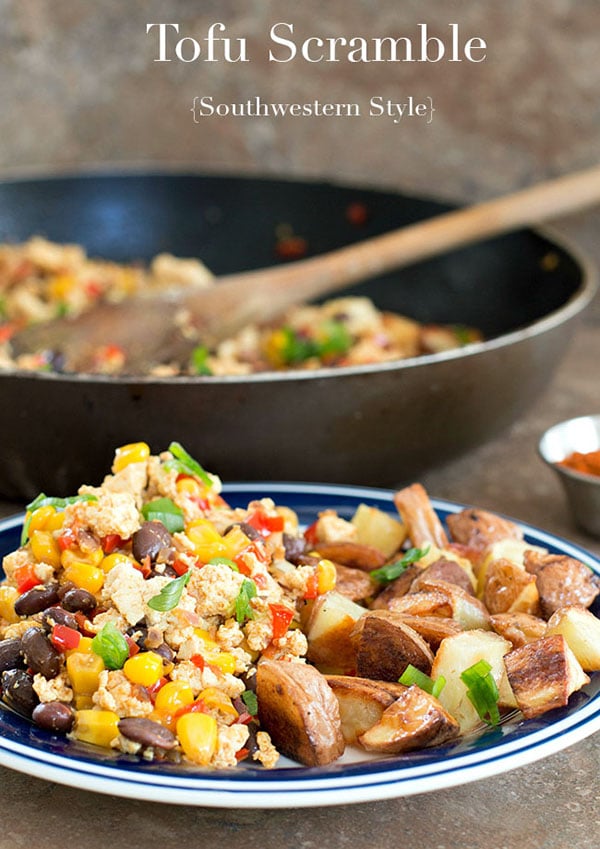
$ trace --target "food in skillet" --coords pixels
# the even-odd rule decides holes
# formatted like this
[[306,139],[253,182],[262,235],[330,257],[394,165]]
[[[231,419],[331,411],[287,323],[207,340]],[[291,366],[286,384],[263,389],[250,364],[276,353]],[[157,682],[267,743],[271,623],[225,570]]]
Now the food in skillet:
[[[323,304],[293,308],[278,323],[267,326],[250,325],[212,350],[197,346],[185,364],[167,362],[158,364],[152,373],[158,376],[186,375],[240,375],[264,371],[295,369],[315,369],[325,366],[348,366],[389,361],[452,349],[480,339],[480,334],[469,328],[456,326],[424,325],[403,316],[379,311],[368,298],[349,297],[330,300]],[[22,245],[0,245],[0,368],[62,371],[61,353],[43,351],[12,358],[9,339],[13,333],[32,322],[42,322],[64,315],[76,316],[89,309],[98,301],[117,302],[144,289],[178,285],[205,287],[213,285],[213,277],[203,264],[196,260],[184,260],[165,254],[155,257],[148,268],[90,259],[80,246],[55,244],[40,238],[33,238]],[[127,352],[113,344],[98,348],[92,372],[115,374],[127,373]]]
[[3,559],[6,580],[0,587],[0,666],[3,703],[51,732],[130,754],[210,768],[229,768],[241,761],[273,768],[282,753],[304,764],[318,766],[337,760],[350,744],[379,756],[450,743],[463,734],[495,724],[516,708],[528,719],[565,704],[600,666],[600,621],[588,610],[600,590],[599,579],[581,562],[528,545],[515,524],[481,510],[467,509],[441,524],[424,489],[417,483],[396,493],[397,517],[361,503],[351,521],[325,510],[303,531],[294,512],[265,498],[233,510],[222,497],[219,478],[207,473],[177,442],[155,457],[144,442],[118,448],[111,472],[100,486],[83,486],[73,498],[38,497],[28,506],[20,548]]

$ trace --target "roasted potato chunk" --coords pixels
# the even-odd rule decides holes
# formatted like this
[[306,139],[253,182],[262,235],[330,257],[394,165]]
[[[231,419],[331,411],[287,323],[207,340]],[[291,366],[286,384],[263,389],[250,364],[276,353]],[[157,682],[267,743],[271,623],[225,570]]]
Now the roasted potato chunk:
[[410,627],[422,636],[435,653],[444,638],[461,632],[463,629],[459,622],[450,618],[435,616],[415,616],[396,612],[395,616],[406,623]]
[[490,563],[486,571],[483,592],[483,602],[491,614],[521,612],[536,615],[539,611],[539,595],[535,576],[529,573],[522,567],[517,565],[506,559],[500,559]]
[[420,566],[416,563],[410,565],[401,575],[390,583],[378,593],[373,601],[370,605],[372,609],[387,609],[392,601],[405,595],[409,592],[414,581],[421,572]]
[[512,649],[511,643],[491,631],[469,630],[443,640],[437,653],[430,674],[434,681],[441,676],[445,677],[446,683],[438,698],[445,708],[457,721],[463,734],[480,725],[481,720],[469,698],[467,688],[461,678],[461,673],[484,658],[491,666],[491,672],[499,692],[499,707],[516,707],[516,702],[510,687],[503,661],[503,656]]
[[360,619],[351,635],[355,645],[357,675],[375,680],[396,682],[410,663],[427,674],[430,670],[434,657],[430,647],[423,638],[400,618],[389,612],[377,611],[366,615]]
[[357,531],[357,542],[380,550],[386,558],[391,557],[400,547],[406,538],[407,534],[406,528],[401,522],[376,507],[360,504],[351,520]]
[[468,508],[458,513],[449,515],[446,521],[452,539],[457,543],[465,545],[469,548],[483,551],[494,542],[508,538],[520,540],[524,535],[516,524],[490,512],[484,510]]
[[536,576],[542,616],[547,619],[559,608],[576,605],[586,608],[590,606],[600,592],[600,579],[583,563],[566,555],[549,554],[545,555],[529,550],[525,555],[525,568]]
[[365,601],[375,595],[379,588],[379,584],[366,573],[362,570],[352,568],[335,563],[336,575],[336,582],[335,589],[337,593],[356,602]]
[[372,571],[384,565],[387,559],[385,555],[378,549],[370,546],[354,542],[317,542],[313,548],[321,557],[333,561],[334,563],[368,572]]
[[420,590],[424,582],[433,581],[442,581],[456,585],[469,594],[474,596],[474,590],[472,582],[466,570],[454,560],[441,557],[420,571],[412,583],[411,588],[411,592],[415,592]]
[[526,613],[504,613],[502,614],[496,614],[491,616],[491,624],[494,631],[511,642],[514,649],[540,638],[546,633],[546,622],[540,618]]
[[584,607],[572,606],[559,609],[553,613],[547,623],[546,635],[562,634],[573,653],[584,670],[589,672],[600,670],[600,620]]
[[439,580],[428,580],[424,579],[419,582],[423,592],[439,593],[447,597],[451,610],[451,618],[455,619],[464,630],[476,629],[491,630],[490,615],[483,603],[471,594],[466,592],[458,585]]
[[402,518],[407,530],[407,534],[414,546],[421,547],[429,543],[444,548],[449,542],[445,531],[431,504],[428,494],[421,484],[416,483],[395,493],[394,500],[396,507]]
[[535,717],[555,708],[566,705],[571,694],[585,685],[590,680],[581,667],[562,634],[553,634],[509,652],[504,658],[507,675],[519,708],[526,719]]
[[258,665],[256,679],[260,723],[281,753],[307,766],[318,766],[330,763],[342,755],[345,748],[338,701],[326,680],[314,667],[301,663],[263,659]]
[[448,595],[440,591],[429,590],[408,594],[398,598],[391,599],[388,604],[388,609],[393,612],[407,614],[417,616],[437,616],[451,618],[453,611],[452,603]]
[[380,720],[384,710],[388,707],[401,695],[405,687],[397,683],[375,681],[361,677],[328,675],[326,679],[338,700],[340,711],[342,732],[346,743],[352,744],[356,742],[358,737]]
[[323,672],[347,674],[354,671],[356,667],[355,650],[349,636],[357,620],[368,611],[336,591],[330,591],[316,599],[305,628],[308,644],[307,658]]
[[437,699],[414,685],[409,687],[384,711],[380,720],[358,738],[359,744],[369,752],[388,754],[397,754],[416,749],[442,744],[456,738],[459,734],[459,726],[455,719],[444,709]]

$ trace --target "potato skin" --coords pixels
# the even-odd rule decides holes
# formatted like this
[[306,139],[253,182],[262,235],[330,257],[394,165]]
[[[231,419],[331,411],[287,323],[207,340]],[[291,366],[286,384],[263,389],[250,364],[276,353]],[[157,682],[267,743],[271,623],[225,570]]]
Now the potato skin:
[[385,614],[382,610],[375,613],[368,613],[360,620],[351,637],[355,641],[356,651],[356,671],[359,676],[381,681],[397,682],[409,664],[426,673],[430,671],[434,658],[432,651],[426,641],[402,619],[392,613]]
[[321,766],[336,760],[343,754],[345,748],[338,701],[323,675],[314,667],[301,663],[263,659],[258,665],[256,678],[260,725],[269,733],[273,742],[280,752],[307,766]]
[[358,743],[369,752],[387,754],[398,754],[408,751],[442,744],[458,737],[460,729],[458,723],[443,707],[436,699],[413,684],[405,690],[384,712],[379,722],[358,737]]
[[327,675],[326,679],[339,702],[342,725],[342,732],[347,743],[353,744],[357,742],[357,738],[380,720],[384,710],[392,704],[404,691],[405,687],[397,683],[378,681],[355,676]]

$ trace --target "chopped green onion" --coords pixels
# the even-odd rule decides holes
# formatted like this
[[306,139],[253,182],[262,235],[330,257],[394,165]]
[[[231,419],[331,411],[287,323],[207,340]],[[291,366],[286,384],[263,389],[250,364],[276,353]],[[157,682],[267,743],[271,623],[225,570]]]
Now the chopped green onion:
[[64,498],[47,496],[41,492],[33,501],[26,506],[26,511],[30,514],[26,519],[23,526],[20,544],[22,547],[26,544],[29,537],[29,531],[31,520],[31,514],[36,510],[44,506],[52,506],[58,510],[64,510],[68,505],[80,502],[93,502],[97,501],[96,495],[86,494],[78,495]]
[[258,712],[258,702],[256,694],[250,690],[246,690],[241,694],[241,698],[245,705],[248,711],[252,716],[256,716]]
[[416,548],[412,548],[407,551],[400,560],[395,561],[392,563],[370,572],[370,576],[381,583],[388,583],[399,577],[409,566],[423,558],[429,552],[429,545],[422,549]]
[[101,657],[107,669],[116,670],[122,668],[129,655],[129,646],[124,636],[117,628],[113,622],[107,622],[102,629],[92,640],[91,647],[94,653]]
[[180,473],[195,476],[201,480],[207,488],[212,488],[213,482],[210,476],[196,460],[177,442],[171,442],[168,449],[173,456],[174,460],[169,460],[165,463],[165,467],[169,469],[174,469]]
[[184,513],[170,498],[164,497],[149,502],[142,507],[142,515],[148,521],[160,521],[167,529],[171,533],[180,532],[184,530]]
[[415,684],[421,689],[435,697],[438,698],[446,683],[444,676],[439,676],[435,681],[430,677],[415,667],[411,664],[409,664],[402,675],[399,679],[399,683],[408,686]]
[[316,343],[318,356],[322,357],[345,354],[351,346],[352,342],[351,336],[346,326],[341,322],[333,320],[325,321],[321,326],[320,331],[323,334],[321,339]]
[[252,580],[244,579],[235,602],[235,613],[238,624],[242,624],[248,619],[254,619],[255,615],[250,603],[251,599],[257,596],[257,592],[256,585]]
[[158,595],[152,597],[148,602],[148,606],[154,610],[162,612],[166,612],[175,608],[179,603],[184,588],[188,583],[191,577],[191,572],[189,570],[179,577],[171,580],[162,587]]
[[482,659],[462,672],[460,677],[467,687],[467,695],[481,719],[488,724],[497,725],[501,719],[498,706],[499,692],[495,681],[491,673],[492,667],[488,662]]
[[198,346],[193,349],[190,358],[190,365],[194,375],[211,376],[213,372],[208,363],[209,351],[205,346]]
[[453,325],[452,330],[454,334],[457,341],[462,346],[469,344],[474,341],[472,332],[469,328],[462,325]]
[[226,565],[234,571],[239,572],[239,569],[236,563],[232,560],[228,558],[224,557],[214,557],[208,561],[208,565],[212,564],[215,565]]

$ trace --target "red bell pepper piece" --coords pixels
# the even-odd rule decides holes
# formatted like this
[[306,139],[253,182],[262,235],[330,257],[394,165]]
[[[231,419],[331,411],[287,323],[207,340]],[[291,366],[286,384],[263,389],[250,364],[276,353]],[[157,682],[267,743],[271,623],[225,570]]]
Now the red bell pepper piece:
[[293,618],[294,612],[289,608],[282,604],[272,603],[269,607],[272,619],[272,624],[273,640],[279,639],[285,635]]
[[259,510],[258,510],[248,516],[245,522],[260,532],[263,536],[267,536],[274,532],[280,532],[284,530],[284,519],[282,515],[270,516]]
[[312,546],[317,542],[317,526],[318,520],[317,520],[307,527],[304,533],[304,537],[307,543]]
[[307,588],[303,598],[306,600],[311,600],[317,598],[318,594],[318,578],[315,572],[314,574],[309,577],[307,581]]
[[16,582],[18,591],[21,595],[41,583],[35,572],[35,564],[27,564],[14,570],[13,576]]
[[58,651],[64,652],[68,650],[76,649],[79,645],[81,637],[80,632],[67,626],[60,624],[54,624],[50,637],[51,642]]
[[115,549],[119,547],[123,547],[126,541],[121,538],[119,534],[108,534],[101,539],[101,543],[102,549],[105,555],[111,554]]

